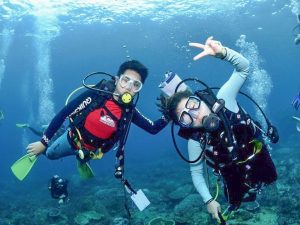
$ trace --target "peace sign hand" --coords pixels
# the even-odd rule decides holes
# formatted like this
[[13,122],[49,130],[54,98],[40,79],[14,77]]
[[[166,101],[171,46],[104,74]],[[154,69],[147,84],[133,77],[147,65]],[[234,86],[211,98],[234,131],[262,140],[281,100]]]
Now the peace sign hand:
[[194,47],[201,49],[203,49],[203,51],[194,57],[193,60],[197,60],[205,56],[209,55],[218,57],[221,56],[221,57],[225,55],[225,49],[222,45],[220,41],[213,40],[213,38],[211,35],[206,41],[204,45],[199,43],[189,43],[189,46]]

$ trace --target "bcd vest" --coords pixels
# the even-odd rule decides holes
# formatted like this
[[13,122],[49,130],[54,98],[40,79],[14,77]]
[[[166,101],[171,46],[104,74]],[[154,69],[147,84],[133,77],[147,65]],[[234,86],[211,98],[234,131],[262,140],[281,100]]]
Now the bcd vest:
[[[79,112],[71,116],[70,123],[72,134],[78,136],[77,134],[76,127],[79,131],[85,145],[91,146],[96,149],[101,148],[101,151],[104,153],[111,149],[114,145],[119,139],[121,135],[123,129],[122,128],[123,121],[125,120],[124,106],[114,100],[110,94],[104,93],[99,91],[92,97],[92,101],[86,108]],[[100,132],[96,136],[97,132],[92,124],[87,124],[87,118],[91,119],[91,117],[98,117],[103,118],[107,117],[106,122],[107,123],[116,127],[115,132],[111,131],[110,138]],[[113,92],[115,87],[114,82],[110,81],[103,80],[97,84],[96,87],[102,90]],[[106,104],[108,100],[112,101],[116,105],[120,107],[122,112],[121,116],[115,115],[107,108]],[[130,108],[130,111],[132,111],[132,106],[125,106]]]
[[[236,158],[234,163],[229,155],[227,149],[226,137],[222,129],[213,133],[211,133],[206,136],[206,143],[211,147],[205,150],[205,155],[207,164],[216,170],[221,170],[226,167],[230,166],[238,162],[244,162],[247,158],[253,154],[253,150],[255,143],[252,141],[255,139],[261,140],[261,136],[255,127],[254,122],[248,114],[247,114],[240,108],[238,113],[234,113],[226,109],[225,108],[225,113],[227,117],[230,122],[230,126],[232,130],[233,138],[236,142],[237,149],[235,149],[237,158]],[[255,126],[260,126],[257,122]]]

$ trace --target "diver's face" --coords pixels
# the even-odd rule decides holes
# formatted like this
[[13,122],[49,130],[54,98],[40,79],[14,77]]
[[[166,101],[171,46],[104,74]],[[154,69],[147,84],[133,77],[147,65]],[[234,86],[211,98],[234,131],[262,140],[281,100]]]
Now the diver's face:
[[128,69],[119,77],[117,77],[116,82],[116,86],[115,93],[122,95],[127,92],[128,93],[132,96],[133,96],[140,91],[142,87],[141,76],[136,71],[129,69]]
[[204,117],[210,115],[211,111],[205,103],[199,99],[189,97],[191,98],[183,98],[178,104],[176,109],[176,113],[179,123],[184,126],[194,128],[198,128],[202,126],[202,121]]

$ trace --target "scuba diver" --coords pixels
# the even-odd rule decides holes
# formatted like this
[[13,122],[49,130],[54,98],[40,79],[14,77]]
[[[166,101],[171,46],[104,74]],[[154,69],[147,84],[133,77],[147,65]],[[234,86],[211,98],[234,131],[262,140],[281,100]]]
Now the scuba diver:
[[298,24],[293,28],[293,32],[295,32],[297,29],[298,31],[297,35],[296,33],[294,34],[295,36],[294,42],[297,46],[300,42],[300,14],[297,14],[297,22]]
[[55,199],[58,199],[58,203],[60,204],[64,203],[69,200],[68,197],[68,189],[67,191],[68,184],[68,180],[61,178],[57,175],[54,175],[50,180],[48,184],[48,188],[51,194],[51,197]]
[[43,130],[37,130],[37,129],[32,127],[28,124],[27,123],[21,124],[22,123],[18,123],[17,122],[16,127],[21,128],[26,128],[30,130],[31,132],[37,136],[42,137],[43,135],[44,130],[48,127],[48,125],[44,125],[42,126]]
[[[89,89],[71,101],[64,107],[60,111],[53,119],[44,133],[40,141],[32,143],[27,146],[27,152],[29,156],[38,156],[43,153],[48,159],[53,160],[68,156],[75,155],[79,163],[79,173],[81,166],[88,166],[89,159],[99,159],[106,153],[116,145],[117,151],[116,155],[117,161],[115,171],[116,178],[123,179],[124,159],[124,147],[131,122],[151,134],[155,134],[162,130],[169,123],[164,116],[153,122],[139,112],[132,100],[141,90],[148,74],[148,69],[137,60],[130,60],[121,64],[115,78],[113,75],[109,81],[104,79],[92,87],[85,85]],[[49,143],[53,136],[61,126],[67,117],[70,121],[68,130],[49,146]],[[106,74],[101,72],[96,73]]]
[[297,110],[299,109],[300,103],[300,93],[299,91],[298,95],[295,96],[292,102],[292,106]]
[[[248,60],[238,53],[231,49],[222,46],[220,42],[209,37],[204,44],[196,43],[189,43],[189,46],[198,48],[204,50],[192,59],[197,60],[208,55],[216,57],[228,62],[234,66],[234,70],[231,76],[228,80],[220,89],[216,96],[213,92],[206,84],[194,78],[186,79],[182,81],[174,87],[172,95],[165,93],[161,95],[159,104],[161,112],[175,124],[180,126],[178,135],[188,140],[188,150],[189,160],[185,159],[181,154],[176,144],[173,131],[172,134],[174,144],[176,149],[183,159],[190,163],[190,169],[193,182],[196,189],[198,191],[207,207],[208,212],[216,219],[221,222],[235,210],[239,208],[242,202],[251,201],[255,201],[257,195],[266,184],[270,184],[277,180],[277,173],[273,162],[268,151],[264,138],[260,124],[254,121],[238,103],[236,98],[249,73],[249,64]],[[203,175],[204,171],[203,166],[204,163],[211,167],[216,175],[223,181],[224,187],[224,193],[229,205],[222,215],[221,208],[215,197],[211,195]],[[195,81],[206,87],[202,90],[198,90],[194,93],[188,88],[179,91],[181,84],[189,80]],[[274,143],[278,142],[279,137],[276,128],[268,122],[268,131],[265,135]]]
[[0,121],[4,119],[4,114],[2,110],[0,110]]
[[[17,122],[16,127],[21,128],[28,129],[34,134],[39,137],[42,137],[45,130],[48,128],[49,124],[41,126],[41,130],[39,130],[33,127],[26,123],[22,124],[23,123],[18,123]],[[62,125],[57,132],[56,132],[51,140],[51,142],[53,142],[59,137],[66,131],[66,127],[63,125]],[[52,143],[48,144],[51,145],[51,144]]]
[[299,133],[300,131],[300,118],[295,116],[292,116],[293,119],[296,120],[296,129]]

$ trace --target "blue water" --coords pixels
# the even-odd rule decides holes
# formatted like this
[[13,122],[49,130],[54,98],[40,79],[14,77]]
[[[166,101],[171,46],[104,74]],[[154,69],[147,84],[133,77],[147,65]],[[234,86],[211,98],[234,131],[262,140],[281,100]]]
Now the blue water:
[[[273,151],[282,147],[299,146],[299,135],[295,128],[295,121],[290,118],[300,114],[291,105],[291,101],[300,89],[300,45],[295,46],[292,29],[297,23],[295,13],[299,13],[300,5],[299,1],[273,1],[269,0],[253,1],[215,1],[211,3],[204,1],[178,1],[172,0],[165,3],[158,1],[137,1],[112,1],[92,4],[85,1],[77,4],[67,1],[60,4],[51,3],[41,8],[33,1],[21,1],[17,4],[0,2],[0,108],[6,117],[0,123],[0,144],[1,148],[0,167],[0,185],[4,186],[0,194],[1,199],[12,198],[13,193],[26,194],[28,198],[36,198],[32,189],[42,192],[43,201],[51,201],[46,189],[49,178],[56,173],[68,178],[78,176],[74,159],[68,158],[56,161],[50,161],[41,157],[25,181],[21,182],[17,181],[10,171],[11,164],[25,153],[26,144],[40,140],[28,131],[16,128],[15,123],[28,123],[37,128],[46,123],[62,108],[69,93],[81,85],[82,80],[86,74],[96,71],[104,71],[112,74],[116,73],[119,65],[127,59],[137,59],[149,68],[150,74],[141,92],[138,107],[148,118],[155,119],[161,116],[155,105],[156,98],[161,93],[157,86],[162,81],[164,72],[171,70],[177,72],[183,79],[195,75],[211,86],[220,86],[227,80],[233,68],[228,64],[210,57],[193,62],[192,57],[199,52],[187,46],[190,41],[203,43],[211,35],[222,44],[238,51],[252,54],[249,59],[256,63],[253,67],[255,78],[246,82],[243,91],[250,93],[263,106],[268,117],[278,128],[281,135],[280,143],[273,147]],[[132,125],[126,148],[126,164],[129,176],[149,177],[154,182],[150,168],[161,163],[186,171],[186,182],[191,182],[188,172],[188,166],[177,157],[171,139],[169,126],[155,137]],[[98,162],[91,162],[98,176],[113,176],[114,162],[114,151]],[[242,100],[246,108],[254,114],[255,110],[249,102]],[[142,181],[132,181],[138,186],[143,186]],[[243,45],[237,45],[237,40],[241,40],[241,34],[243,39]],[[184,153],[185,145],[182,141],[181,145]],[[167,176],[158,178],[168,180]],[[142,174],[145,169],[148,174]]]

